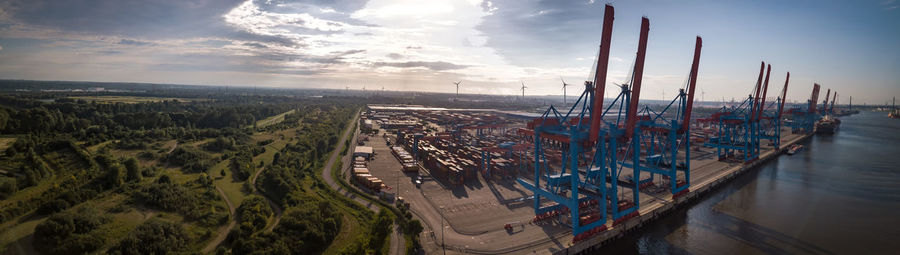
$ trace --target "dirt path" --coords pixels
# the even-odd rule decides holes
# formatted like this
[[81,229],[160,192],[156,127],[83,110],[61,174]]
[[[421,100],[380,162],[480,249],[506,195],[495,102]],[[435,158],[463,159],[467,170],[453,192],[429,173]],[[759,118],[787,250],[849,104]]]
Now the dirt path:
[[178,145],[178,141],[176,140],[175,144],[173,146],[167,153],[167,154],[171,154],[177,147]]
[[405,240],[399,230],[399,225],[395,224],[393,226],[393,230],[391,234],[390,245],[390,254],[397,255],[401,255],[405,254]]
[[282,208],[264,194],[259,191],[256,187],[256,181],[258,177],[265,169],[264,167],[258,170],[251,178],[250,183],[253,188],[255,194],[260,196],[264,198],[273,210],[274,214],[274,219],[272,223],[268,225],[265,229],[266,232],[271,232],[277,225],[280,221],[282,217],[283,213]]
[[228,198],[220,188],[216,186],[216,189],[225,201],[229,209],[230,214],[232,219],[227,226],[223,227],[219,229],[218,234],[215,239],[214,239],[203,248],[202,253],[210,253],[222,242],[226,239],[228,234],[231,230],[236,224],[236,210],[234,206]]

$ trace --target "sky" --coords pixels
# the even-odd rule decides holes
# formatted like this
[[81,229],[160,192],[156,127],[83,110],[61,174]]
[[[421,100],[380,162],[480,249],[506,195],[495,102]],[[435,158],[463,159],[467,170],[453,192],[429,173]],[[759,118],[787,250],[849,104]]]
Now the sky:
[[652,0],[620,1],[449,0],[407,1],[366,0],[259,1],[221,0],[5,0],[0,2],[0,79],[61,80],[314,88],[455,92],[454,81],[461,81],[460,93],[519,95],[524,82],[526,95],[562,95],[561,77],[570,85],[567,92],[571,97],[580,94],[594,64],[599,45],[604,3],[616,7],[612,40],[607,91],[615,91],[614,83],[625,83],[635,59],[641,16],[651,19],[642,99],[672,99],[687,80],[696,36],[704,38],[696,96],[706,101],[739,100],[753,91],[761,60],[772,65],[769,98],[774,98],[784,84],[785,72],[791,72],[788,101],[806,101],[815,82],[827,89],[837,90],[842,104],[852,95],[855,103],[883,103],[900,94],[900,0],[823,1],[819,0],[774,1],[692,1]]

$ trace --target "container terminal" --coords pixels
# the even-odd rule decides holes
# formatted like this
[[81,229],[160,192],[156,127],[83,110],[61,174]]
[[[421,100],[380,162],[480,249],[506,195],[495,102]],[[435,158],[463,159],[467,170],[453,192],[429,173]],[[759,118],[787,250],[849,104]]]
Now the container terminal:
[[609,102],[604,102],[605,88],[607,72],[614,8],[606,5],[600,46],[591,80],[584,82],[584,90],[574,103],[533,113],[502,111],[487,109],[452,109],[402,105],[369,105],[360,118],[352,162],[346,162],[342,175],[362,189],[409,208],[427,226],[423,242],[426,253],[538,253],[569,254],[586,253],[683,205],[736,176],[780,154],[817,133],[828,134],[835,132],[840,122],[837,117],[848,113],[833,110],[837,92],[832,98],[830,89],[820,107],[818,102],[820,85],[815,83],[807,103],[786,107],[785,100],[790,82],[790,73],[786,71],[783,86],[769,97],[769,83],[777,87],[771,66],[762,61],[752,92],[742,101],[728,104],[703,115],[693,116],[693,105],[701,57],[702,37],[696,38],[692,63],[684,85],[666,105],[654,106],[640,104],[641,87],[650,21],[643,17],[633,71],[627,82],[618,86],[618,95]]

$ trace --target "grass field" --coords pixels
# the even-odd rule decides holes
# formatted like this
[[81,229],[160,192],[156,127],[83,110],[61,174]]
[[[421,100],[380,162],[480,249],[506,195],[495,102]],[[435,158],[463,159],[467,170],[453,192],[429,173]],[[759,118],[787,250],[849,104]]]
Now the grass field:
[[273,116],[267,118],[256,122],[256,126],[259,128],[263,128],[264,127],[282,122],[287,114],[291,114],[295,112],[295,110],[291,110],[286,112]]
[[197,99],[183,98],[175,98],[153,97],[147,97],[125,96],[77,96],[75,97],[69,97],[72,99],[79,99],[89,101],[94,101],[106,103],[134,103],[155,102],[168,101],[172,100],[176,100],[180,102],[189,102],[194,101]]

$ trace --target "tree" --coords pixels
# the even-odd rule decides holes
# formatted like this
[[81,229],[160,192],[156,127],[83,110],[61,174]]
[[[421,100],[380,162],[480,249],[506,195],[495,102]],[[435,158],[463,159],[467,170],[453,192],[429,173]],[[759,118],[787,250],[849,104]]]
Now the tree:
[[119,187],[123,184],[123,180],[124,170],[121,164],[115,163],[108,167],[107,171],[106,180],[108,185],[112,188]]
[[39,224],[35,227],[33,243],[35,249],[45,254],[82,254],[89,253],[96,250],[105,244],[105,240],[97,236],[99,235],[93,232],[102,225],[111,222],[111,217],[103,215],[93,208],[85,206],[80,209],[76,212],[62,212],[54,214],[45,221]]
[[124,163],[127,173],[126,177],[128,182],[138,182],[141,180],[142,176],[140,168],[136,159],[132,157],[133,158],[128,158]]

